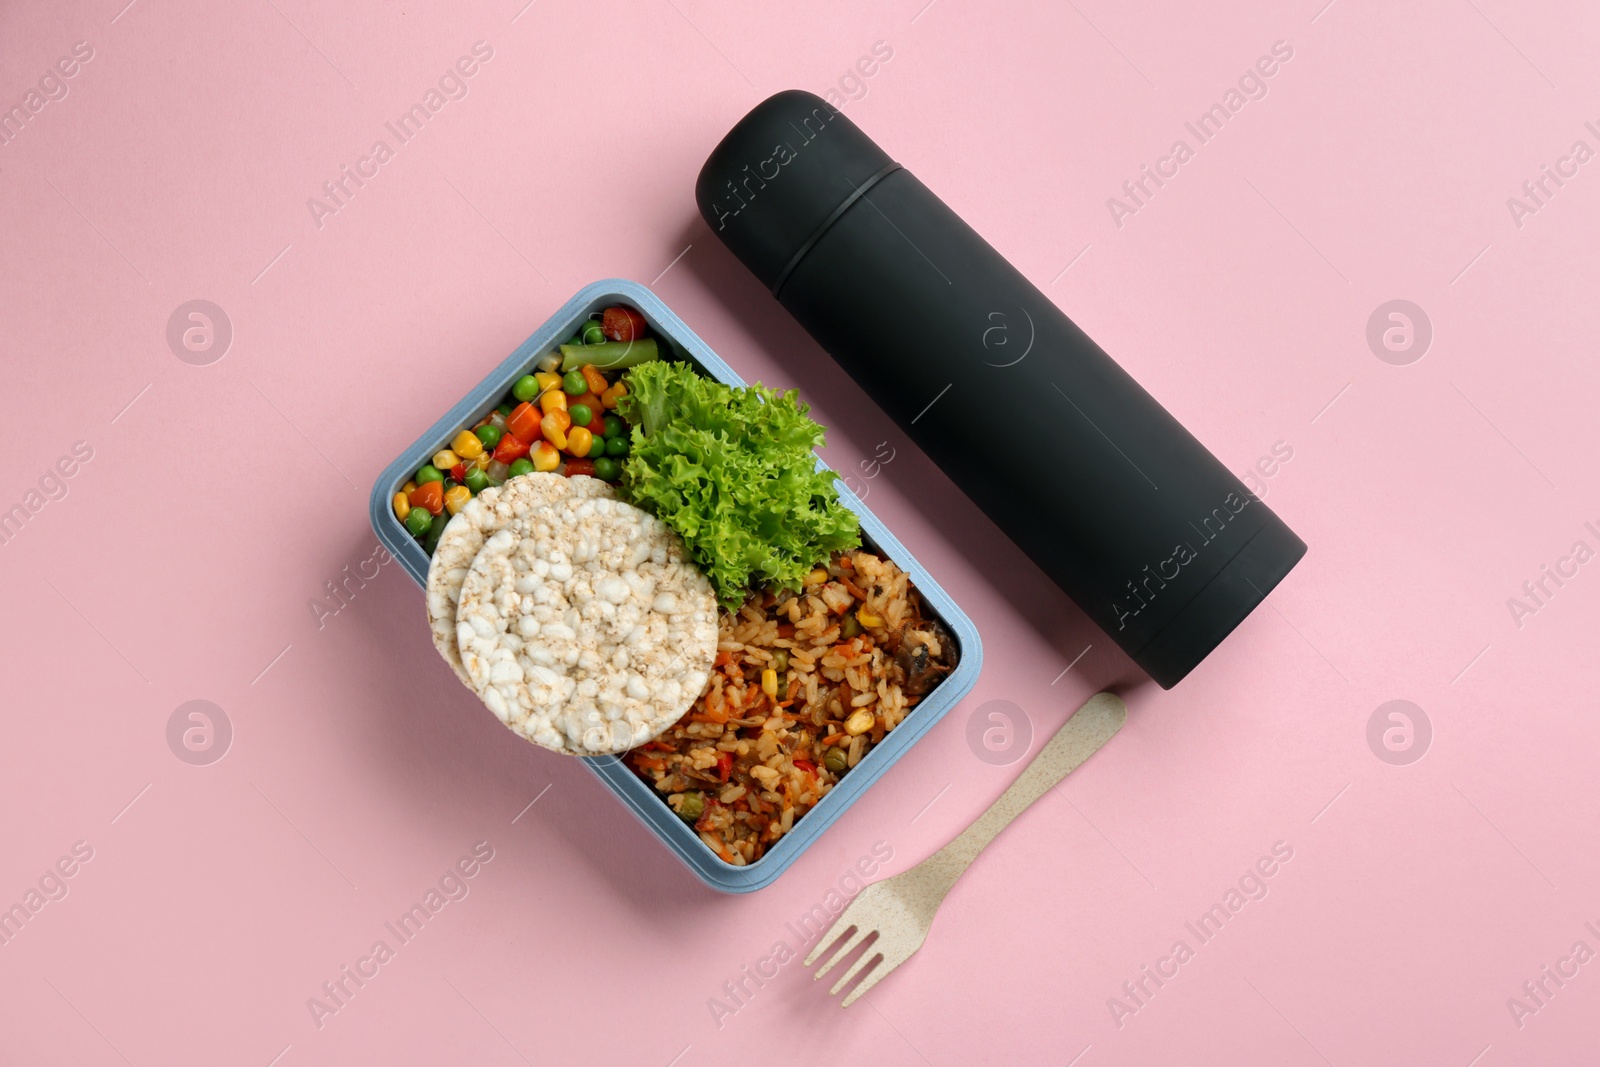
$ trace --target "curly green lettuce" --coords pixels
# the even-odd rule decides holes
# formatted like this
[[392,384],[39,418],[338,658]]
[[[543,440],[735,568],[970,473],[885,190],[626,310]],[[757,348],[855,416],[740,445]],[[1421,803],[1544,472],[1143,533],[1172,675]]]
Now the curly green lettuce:
[[839,502],[832,472],[819,471],[813,449],[824,444],[824,428],[811,419],[796,390],[780,392],[760,386],[734,387],[703,377],[687,364],[658,361],[635,366],[627,375],[628,392],[619,402],[618,411],[632,427],[631,451],[622,468],[622,490],[629,501],[659,517],[679,534],[696,563],[709,578],[723,607],[736,610],[754,587],[795,588],[809,571],[838,552],[860,545],[858,518]]

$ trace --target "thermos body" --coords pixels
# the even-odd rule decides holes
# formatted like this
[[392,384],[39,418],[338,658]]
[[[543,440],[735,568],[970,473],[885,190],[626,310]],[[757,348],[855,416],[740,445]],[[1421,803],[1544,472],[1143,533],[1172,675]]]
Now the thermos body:
[[1175,685],[1249,613],[1306,552],[1304,543],[1071,320],[910,172],[898,166],[844,116],[812,94],[788,91],[759,104],[718,147],[701,173],[696,197],[709,224],[895,422],[1089,617],[1163,687]]

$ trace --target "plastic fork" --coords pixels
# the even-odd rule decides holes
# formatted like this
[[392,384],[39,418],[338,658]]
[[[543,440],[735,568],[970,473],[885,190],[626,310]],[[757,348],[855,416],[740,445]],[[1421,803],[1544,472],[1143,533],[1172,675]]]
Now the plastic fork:
[[865,942],[860,958],[834,983],[829,995],[838,995],[856,976],[865,974],[840,1004],[846,1008],[922,946],[941,902],[971,861],[1014,819],[1091,756],[1122,727],[1127,714],[1123,700],[1103,691],[1088,700],[1032,759],[1020,775],[983,815],[943,848],[915,866],[892,877],[869,885],[858,895],[803,962],[808,967],[829,952],[813,978],[820,979]]

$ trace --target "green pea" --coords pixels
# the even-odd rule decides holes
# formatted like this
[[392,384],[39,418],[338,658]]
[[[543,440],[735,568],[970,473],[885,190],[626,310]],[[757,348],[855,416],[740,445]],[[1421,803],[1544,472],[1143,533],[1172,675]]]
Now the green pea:
[[607,439],[605,443],[606,454],[611,457],[623,457],[629,454],[630,446],[629,439],[625,436],[618,436]]
[[841,774],[848,768],[848,759],[845,753],[835,747],[830,749],[824,758],[824,767],[835,774]]
[[428,532],[433,522],[433,516],[426,508],[418,507],[412,507],[408,513],[405,524],[409,532],[415,537],[421,537]]
[[464,484],[476,495],[490,486],[489,479],[485,471],[473,466],[467,470]]
[[620,465],[616,460],[609,457],[600,457],[593,460],[595,476],[604,481],[614,481],[620,476]]
[[584,335],[583,332],[580,328],[580,331],[568,340],[565,344],[576,346],[581,346],[585,343],[583,339]]
[[570,396],[580,396],[588,391],[587,381],[580,371],[574,370],[566,373],[563,378],[562,383],[563,390]]
[[841,620],[840,629],[841,638],[847,639],[859,636],[863,631],[862,626],[853,611]]
[[676,812],[686,821],[693,822],[700,818],[704,809],[704,801],[703,794],[697,791],[690,791],[682,794],[683,799]]
[[504,433],[503,429],[490,424],[485,424],[474,431],[487,450],[492,450],[500,441]]
[[541,388],[536,378],[532,375],[524,375],[515,382],[510,393],[517,400],[523,402],[531,400],[540,393]]
[[579,426],[588,427],[593,417],[593,412],[589,405],[580,403],[570,404],[568,411],[573,426]]
[[527,474],[533,473],[535,469],[533,463],[524,456],[512,462],[509,466],[509,477],[515,477]]
[[430,463],[419,468],[415,476],[415,480],[419,485],[431,482],[444,481],[444,475]]
[[772,667],[776,670],[781,672],[786,671],[789,665],[789,653],[787,649],[776,649],[772,655]]
[[627,426],[619,416],[609,414],[604,417],[604,429],[603,436],[608,439],[626,435],[628,431]]
[[503,417],[508,416],[514,411],[514,406],[510,403],[503,403],[497,406],[496,411]]
[[581,332],[583,343],[587,345],[592,345],[604,343],[606,339],[600,322],[591,320],[585,324]]

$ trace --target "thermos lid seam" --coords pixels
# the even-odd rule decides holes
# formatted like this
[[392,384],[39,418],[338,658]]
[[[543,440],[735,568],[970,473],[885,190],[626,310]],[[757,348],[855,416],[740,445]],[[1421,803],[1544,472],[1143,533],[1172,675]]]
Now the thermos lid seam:
[[855,188],[800,245],[778,276],[771,289],[773,296],[777,298],[781,289],[792,273],[815,244],[843,214],[882,179],[903,168],[898,162],[891,161]]

